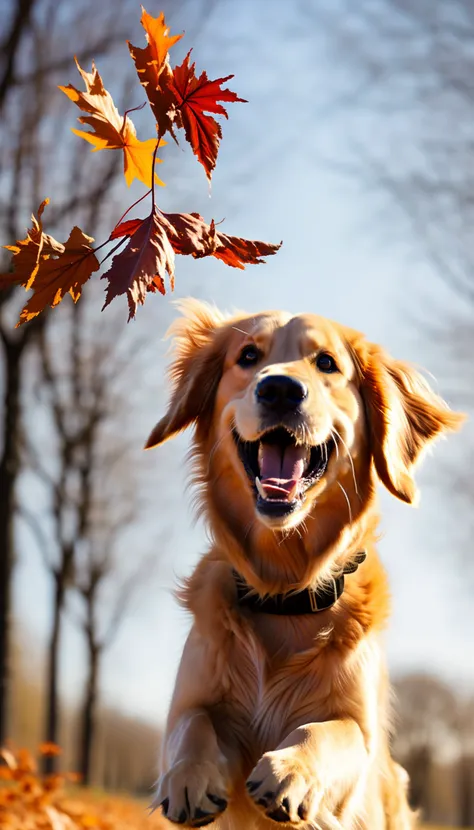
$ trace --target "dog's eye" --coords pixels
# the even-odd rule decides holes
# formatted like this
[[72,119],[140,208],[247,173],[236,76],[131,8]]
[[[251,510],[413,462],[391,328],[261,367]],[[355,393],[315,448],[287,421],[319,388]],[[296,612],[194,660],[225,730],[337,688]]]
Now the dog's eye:
[[333,373],[338,371],[337,365],[333,357],[328,354],[323,352],[318,355],[316,359],[316,365],[319,370],[325,373]]
[[251,345],[246,345],[243,349],[237,361],[238,365],[244,368],[250,367],[256,364],[260,358],[260,352],[255,346]]

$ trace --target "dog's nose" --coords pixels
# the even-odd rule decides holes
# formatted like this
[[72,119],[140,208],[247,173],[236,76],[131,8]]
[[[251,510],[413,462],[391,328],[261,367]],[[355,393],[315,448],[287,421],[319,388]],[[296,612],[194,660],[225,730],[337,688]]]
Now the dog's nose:
[[256,388],[256,397],[258,402],[267,408],[282,413],[297,409],[298,407],[307,396],[308,392],[307,387],[300,381],[285,375],[270,375],[261,379]]

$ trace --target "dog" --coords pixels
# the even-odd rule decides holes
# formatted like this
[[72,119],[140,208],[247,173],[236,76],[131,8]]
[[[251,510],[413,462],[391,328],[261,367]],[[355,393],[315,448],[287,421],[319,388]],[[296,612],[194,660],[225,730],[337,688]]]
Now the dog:
[[200,508],[208,524],[211,547],[180,591],[180,600],[193,617],[193,625],[184,649],[166,727],[161,772],[155,803],[169,822],[187,827],[213,826],[219,830],[270,830],[278,825],[328,830],[407,830],[417,823],[407,799],[408,774],[390,757],[390,690],[380,637],[389,616],[389,593],[386,574],[375,549],[377,522],[376,489],[379,481],[396,498],[413,505],[418,497],[412,470],[432,440],[459,427],[464,417],[450,410],[412,366],[396,360],[358,332],[315,315],[272,312],[226,316],[207,304],[187,299],[171,329],[175,350],[170,372],[172,391],[168,411],[151,432],[146,448],[156,447],[193,424],[192,464]]

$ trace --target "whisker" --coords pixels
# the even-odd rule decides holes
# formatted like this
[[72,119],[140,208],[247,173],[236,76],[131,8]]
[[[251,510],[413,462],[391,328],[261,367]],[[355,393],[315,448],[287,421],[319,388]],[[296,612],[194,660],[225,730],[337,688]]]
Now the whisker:
[[278,547],[280,547],[286,540],[288,538],[289,532],[287,529],[284,528],[279,531],[281,534],[281,538],[279,542],[278,543]]
[[350,501],[346,491],[342,485],[339,481],[336,481],[336,482],[340,488],[344,495],[347,502],[349,513],[349,518],[351,525],[353,520],[352,515],[352,511]]
[[355,470],[353,461],[352,456],[347,445],[338,431],[334,426],[333,428],[334,432],[335,432],[342,444],[346,450],[351,466],[352,473],[354,484],[356,494],[360,500],[361,497],[359,492],[355,474]]
[[228,429],[230,430],[222,436],[213,446],[209,455],[207,469],[206,473],[206,477],[208,477],[210,472],[210,467],[212,459],[215,453],[219,448],[225,439],[230,435],[232,435],[232,429]]
[[297,525],[292,528],[293,531],[297,533],[300,539],[303,539],[303,537]]
[[335,447],[337,460],[339,460],[339,447],[338,445],[336,436],[334,434],[334,429],[333,427],[330,431],[331,436],[334,442]]

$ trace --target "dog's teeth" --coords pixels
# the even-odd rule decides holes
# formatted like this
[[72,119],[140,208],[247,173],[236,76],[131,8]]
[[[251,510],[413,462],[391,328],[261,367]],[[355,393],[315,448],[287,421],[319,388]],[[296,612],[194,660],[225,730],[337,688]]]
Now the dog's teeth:
[[303,459],[304,467],[304,471],[305,473],[310,464],[311,456],[311,447],[307,446],[305,446],[305,455]]
[[298,482],[295,482],[295,483],[292,489],[288,494],[288,501],[293,501],[295,498],[297,494],[298,486]]
[[266,496],[264,488],[258,476],[256,477],[255,478],[255,482],[258,492],[262,498],[262,499],[266,499]]

